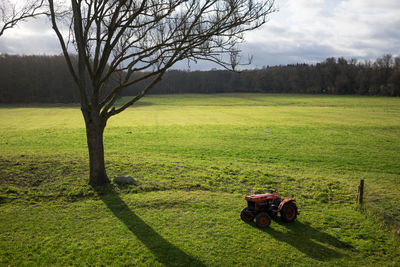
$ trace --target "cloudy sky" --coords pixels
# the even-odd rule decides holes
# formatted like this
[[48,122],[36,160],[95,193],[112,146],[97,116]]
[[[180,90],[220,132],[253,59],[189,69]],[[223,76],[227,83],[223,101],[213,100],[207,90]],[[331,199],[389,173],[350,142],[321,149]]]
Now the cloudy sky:
[[[243,58],[247,59],[248,55],[253,55],[252,67],[261,67],[271,65],[298,63],[314,63],[322,61],[328,57],[335,57],[356,58],[362,60],[369,59],[373,60],[385,54],[400,55],[400,0],[349,0],[345,1],[335,0],[276,0],[279,11],[270,15],[269,21],[261,28],[246,35],[246,43],[241,46]],[[37,19],[20,24],[17,28],[6,31],[4,35],[0,37],[0,53],[19,54],[60,54],[59,44],[49,25],[43,20]],[[190,69],[210,69],[216,66],[211,63],[203,63],[196,65],[192,65]],[[187,68],[187,64],[178,64],[176,68]]]

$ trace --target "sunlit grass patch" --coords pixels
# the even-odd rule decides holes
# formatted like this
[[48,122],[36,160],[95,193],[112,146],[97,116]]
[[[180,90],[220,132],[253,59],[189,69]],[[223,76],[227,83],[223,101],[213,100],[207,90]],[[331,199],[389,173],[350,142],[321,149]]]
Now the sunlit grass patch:
[[[368,97],[241,94],[149,96],[140,104],[109,120],[104,136],[107,171],[111,179],[119,175],[132,175],[137,183],[129,186],[112,185],[102,191],[88,186],[88,160],[84,125],[78,106],[0,107],[0,254],[3,265],[152,265],[225,265],[308,265],[399,265],[399,244],[396,235],[400,219],[400,183],[400,100],[396,98]],[[274,221],[269,229],[261,230],[240,220],[239,212],[245,204],[244,196],[250,192],[260,193],[275,187],[284,198],[294,194],[301,211],[298,222],[289,225]],[[360,208],[354,202],[360,178],[365,178],[366,187],[365,204]]]

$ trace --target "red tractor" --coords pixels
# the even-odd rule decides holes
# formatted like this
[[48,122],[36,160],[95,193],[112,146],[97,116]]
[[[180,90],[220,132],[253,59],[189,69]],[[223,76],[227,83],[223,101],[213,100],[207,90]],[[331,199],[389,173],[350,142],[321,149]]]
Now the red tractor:
[[280,195],[274,190],[270,190],[270,193],[261,194],[246,196],[245,198],[247,202],[247,207],[243,208],[240,214],[241,219],[246,222],[251,222],[255,217],[256,221],[256,225],[260,228],[264,228],[269,226],[271,222],[271,218],[277,217],[279,211],[281,216],[282,221],[287,222],[293,222],[296,218],[299,213],[293,197],[286,199],[282,200]]

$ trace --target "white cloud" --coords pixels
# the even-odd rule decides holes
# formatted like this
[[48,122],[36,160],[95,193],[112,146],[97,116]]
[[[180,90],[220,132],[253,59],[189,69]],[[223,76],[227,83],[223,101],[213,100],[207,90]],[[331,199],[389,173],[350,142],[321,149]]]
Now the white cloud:
[[256,52],[258,58],[263,58],[265,65],[276,64],[277,57],[280,56],[279,64],[291,63],[295,60],[303,62],[311,62],[320,61],[331,56],[357,57],[363,59],[374,59],[386,53],[399,54],[400,50],[400,1],[396,0],[377,1],[367,0],[332,1],[322,0],[300,0],[294,1],[284,0],[279,2],[279,12],[271,15],[270,21],[260,30],[247,34],[248,47],[252,47],[252,51]]
[[61,52],[58,41],[54,32],[45,18],[39,18],[35,19],[31,19],[25,22],[20,23],[14,28],[6,30],[4,34],[0,39],[0,53],[19,54],[46,54],[50,55],[55,54],[60,54]]

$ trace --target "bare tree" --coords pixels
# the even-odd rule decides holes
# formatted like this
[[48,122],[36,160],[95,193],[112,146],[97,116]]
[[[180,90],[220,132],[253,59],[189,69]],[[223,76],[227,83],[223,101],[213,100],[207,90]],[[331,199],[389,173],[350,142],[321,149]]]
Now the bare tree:
[[43,10],[45,4],[45,0],[28,0],[19,2],[15,0],[14,1],[6,0],[2,0],[0,4],[0,36],[2,36],[5,30],[9,29],[14,27],[18,22],[23,21],[29,18],[32,18],[37,16],[47,14]]
[[[236,45],[243,40],[243,33],[257,28],[266,22],[267,15],[274,11],[274,0],[120,0],[116,1],[100,0],[71,0],[69,16],[57,16],[53,0],[48,0],[51,23],[58,38],[71,74],[79,89],[81,108],[86,127],[90,166],[89,184],[96,185],[109,183],[104,162],[103,133],[109,118],[123,111],[144,96],[155,84],[161,80],[166,71],[178,61],[187,60],[192,61],[207,60],[229,69],[234,69],[238,66],[239,52]],[[142,81],[147,81],[146,86],[122,105],[115,105],[122,89]],[[72,54],[77,54],[78,60],[77,67],[73,64],[71,58]],[[145,70],[147,74],[138,76],[134,73]],[[119,76],[118,84],[109,82]],[[107,84],[113,84],[113,88],[105,90]]]

